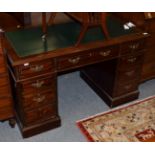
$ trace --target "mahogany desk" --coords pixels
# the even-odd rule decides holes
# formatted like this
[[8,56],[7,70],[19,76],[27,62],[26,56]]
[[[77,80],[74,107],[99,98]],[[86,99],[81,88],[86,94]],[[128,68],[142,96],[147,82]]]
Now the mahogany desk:
[[4,51],[6,56],[8,68],[10,76],[12,90],[12,94],[14,99],[14,107],[17,121],[23,137],[28,137],[41,132],[60,126],[60,119],[58,110],[57,89],[57,74],[74,69],[81,69],[81,76],[106,102],[111,107],[119,105],[137,98],[139,93],[138,88],[145,49],[145,41],[149,34],[133,29],[125,30],[121,22],[110,16],[107,19],[107,26],[111,39],[106,40],[99,28],[90,29],[80,45],[74,46],[78,35],[80,31],[80,25],[77,23],[70,23],[55,25],[48,27],[48,31],[47,40],[41,40],[42,32],[41,28],[24,29],[6,33],[4,40]]

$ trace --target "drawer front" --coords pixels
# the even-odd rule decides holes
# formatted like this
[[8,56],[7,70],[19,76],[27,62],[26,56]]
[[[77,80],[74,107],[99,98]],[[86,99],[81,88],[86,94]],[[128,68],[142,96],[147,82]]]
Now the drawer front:
[[99,49],[97,49],[94,53],[94,60],[95,58],[98,62],[99,60],[102,61],[103,60],[104,62],[104,60],[117,57],[119,54],[119,46],[114,46],[105,48]]
[[128,93],[133,92],[131,91],[136,91],[138,88],[138,81],[137,80],[124,84],[120,84],[122,83],[117,84],[116,87],[114,94],[115,97]]
[[119,46],[111,46],[113,47],[109,47],[96,49],[89,51],[84,52],[80,54],[76,54],[68,56],[58,58],[58,70],[61,71],[69,69],[83,66],[88,64],[92,64],[98,62],[104,61],[105,60],[110,59],[114,57],[117,57],[119,53]]
[[56,91],[56,77],[54,76],[51,76],[47,77],[43,77],[38,79],[25,81],[21,83],[22,87],[22,88],[23,95],[35,93],[41,92],[40,93],[45,91],[50,90],[54,92]]
[[93,57],[93,53],[91,52],[87,52],[83,54],[73,54],[71,55],[58,58],[57,61],[58,66],[57,66],[59,71],[61,71],[74,68],[88,64],[93,60],[91,60]]
[[138,55],[132,55],[121,57],[119,61],[119,70],[130,70],[135,68],[136,67],[140,67],[142,65],[144,56],[145,55],[142,54]]
[[25,112],[25,116],[24,121],[26,125],[34,124],[39,122],[44,121],[56,116],[57,114],[57,110],[56,105],[46,105],[48,106],[44,106],[33,111],[31,111]]
[[121,45],[121,54],[136,53],[136,52],[141,50],[145,48],[145,40],[143,39],[144,40],[140,40],[128,42]]
[[117,82],[123,84],[127,82],[133,82],[131,81],[140,79],[140,75],[142,70],[141,67],[136,67],[138,68],[134,68],[126,71],[119,71],[118,74]]
[[56,97],[56,93],[55,93],[51,91],[47,92],[45,92],[40,94],[40,93],[29,95],[23,96],[22,103],[23,101],[23,107],[26,109],[31,109],[41,106],[49,104],[53,105],[52,104],[56,103],[57,98]]
[[18,66],[18,74],[20,79],[29,77],[36,76],[41,74],[53,72],[55,69],[54,61],[52,60],[45,60],[47,61],[42,61],[31,63],[26,63],[20,66]]

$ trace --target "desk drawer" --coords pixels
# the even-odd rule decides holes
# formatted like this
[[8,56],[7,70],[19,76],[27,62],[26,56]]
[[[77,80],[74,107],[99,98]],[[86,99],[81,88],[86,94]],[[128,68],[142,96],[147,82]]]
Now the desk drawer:
[[98,61],[104,61],[104,60],[116,57],[119,55],[119,46],[112,46],[110,47],[98,49],[94,52],[94,59]]
[[25,121],[24,121],[26,125],[35,124],[39,122],[44,121],[56,116],[57,114],[57,110],[56,105],[46,105],[48,106],[44,106],[35,110],[31,111],[25,112]]
[[26,109],[33,109],[37,107],[49,104],[53,104],[55,103],[57,98],[56,97],[56,92],[48,91],[49,92],[38,93],[34,94],[34,93],[32,94],[23,96],[22,103],[23,101],[23,107]]
[[80,54],[74,54],[67,56],[61,57],[57,59],[58,61],[58,70],[61,71],[74,68],[79,67],[84,65],[89,64],[91,63],[93,58],[93,53],[91,52],[87,52],[87,50],[84,54],[84,52]]
[[115,97],[125,94],[135,91],[138,89],[138,80],[133,81],[132,79],[132,82],[128,82],[127,84],[127,82],[123,84],[121,83],[120,83],[116,85],[114,95]]
[[118,71],[118,75],[117,82],[123,84],[127,82],[133,82],[131,81],[140,79],[141,69],[142,71],[141,67],[135,67],[135,68],[125,71]]
[[121,54],[135,53],[145,48],[145,40],[143,39],[141,40],[133,41],[125,43],[121,45]]
[[20,79],[29,78],[27,77],[37,76],[41,74],[53,72],[55,69],[54,61],[52,60],[43,60],[45,61],[41,61],[30,63],[26,63],[20,66],[18,66],[18,74]]
[[21,83],[23,95],[30,94],[38,93],[39,91],[39,93],[49,90],[54,91],[52,92],[56,91],[56,76],[54,75],[52,76],[37,78],[33,80],[31,80],[25,81]]
[[76,54],[58,58],[58,70],[64,70],[78,67],[83,66],[88,64],[92,64],[98,62],[104,61],[105,60],[110,59],[114,57],[118,56],[119,50],[119,46],[113,46],[109,47],[96,49],[90,51],[86,51],[82,53],[78,54]]
[[142,65],[143,61],[144,55],[140,53],[139,55],[134,55],[124,56],[120,58],[119,63],[119,70],[126,70],[127,71],[135,68],[136,67],[140,67]]

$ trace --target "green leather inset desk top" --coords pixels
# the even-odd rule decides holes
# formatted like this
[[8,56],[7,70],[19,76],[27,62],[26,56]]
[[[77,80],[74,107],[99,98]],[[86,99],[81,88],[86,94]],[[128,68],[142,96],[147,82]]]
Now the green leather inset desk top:
[[[53,50],[74,46],[77,41],[78,36],[79,36],[81,25],[77,23],[71,22],[72,23],[68,23],[62,24],[49,26],[48,29],[47,36],[47,40],[45,43],[42,39],[42,31],[41,27],[26,29],[22,29],[11,32],[6,32],[6,36],[11,45],[19,57],[23,57],[37,54],[45,52],[52,52]],[[124,29],[123,25],[116,19],[109,16],[107,19],[107,24],[108,30],[110,34],[110,37],[116,37],[128,34],[133,32],[133,29],[125,30]],[[93,28],[89,29],[87,33],[82,42],[82,44],[87,43],[92,41],[103,40],[105,39],[104,35],[99,27],[97,28]]]

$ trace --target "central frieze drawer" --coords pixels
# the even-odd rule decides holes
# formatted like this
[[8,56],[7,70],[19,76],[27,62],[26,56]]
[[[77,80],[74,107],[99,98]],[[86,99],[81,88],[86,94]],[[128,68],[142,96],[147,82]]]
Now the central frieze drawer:
[[54,76],[42,77],[38,79],[38,78],[31,80],[25,81],[21,83],[22,93],[25,94],[29,94],[34,93],[41,92],[45,91],[50,90],[54,92],[56,89],[56,76],[52,75]]
[[59,57],[57,60],[58,69],[59,71],[63,70],[61,71],[65,70],[70,69],[77,67],[84,66],[82,65],[90,64],[92,62],[93,54],[92,52],[88,52],[84,53],[84,52],[81,54],[74,54],[67,56]]
[[59,71],[61,71],[73,68],[84,66],[88,64],[88,65],[91,64],[102,61],[113,58],[113,57],[117,57],[119,53],[119,46],[112,46],[110,47],[100,48],[89,51],[86,51],[82,53],[78,54],[73,54],[71,55],[58,58],[57,61],[58,66],[57,66]]
[[22,65],[18,66],[18,75],[20,79],[28,78],[29,77],[36,76],[42,74],[53,72],[55,71],[55,69],[54,60],[46,60],[42,61],[34,62],[30,63],[26,63]]
[[117,57],[119,54],[119,46],[112,46],[110,47],[103,48],[97,49],[94,53],[94,59],[98,61],[103,61],[108,59]]

